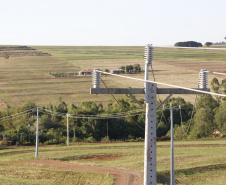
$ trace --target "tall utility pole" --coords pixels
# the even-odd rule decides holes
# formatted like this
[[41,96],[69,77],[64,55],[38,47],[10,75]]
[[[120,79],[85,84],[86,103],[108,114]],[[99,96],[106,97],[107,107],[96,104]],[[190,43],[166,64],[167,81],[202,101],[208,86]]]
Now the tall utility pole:
[[69,146],[69,114],[66,114],[67,118],[67,146]]
[[35,157],[38,157],[38,152],[39,138],[39,111],[37,106],[37,121],[36,134],[36,148]]
[[[146,107],[145,128],[145,138],[144,159],[144,184],[152,184],[156,182],[157,175],[156,172],[156,84],[145,82],[145,97]],[[148,72],[149,68],[152,64],[153,48],[151,45],[147,45],[145,49],[145,80],[148,80]]]
[[[165,99],[169,99],[173,94],[202,94],[204,93],[177,88],[157,88],[156,83],[150,83],[152,82],[145,83],[146,88],[100,88],[100,72],[98,69],[94,69],[93,76],[93,88],[89,89],[91,94],[145,94],[146,108],[145,131],[145,140],[144,163],[144,185],[153,185],[157,184],[156,159],[156,143],[157,139],[156,134],[156,109],[162,106],[165,101],[160,105],[156,106],[156,94],[169,94],[169,96]],[[146,45],[145,72],[145,80],[149,79],[148,78],[148,66],[151,65],[152,55],[152,51],[153,49],[151,45]],[[202,78],[207,78],[206,73],[202,71],[199,72],[203,74]],[[206,87],[198,90],[206,91],[210,91]],[[205,83],[206,80],[204,79],[199,81]]]

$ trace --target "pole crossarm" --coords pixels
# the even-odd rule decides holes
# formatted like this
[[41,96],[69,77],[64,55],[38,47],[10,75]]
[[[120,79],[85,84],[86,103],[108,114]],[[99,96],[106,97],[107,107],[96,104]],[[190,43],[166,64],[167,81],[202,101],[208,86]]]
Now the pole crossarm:
[[158,105],[156,109],[158,109],[162,106],[163,106],[166,101],[172,96],[173,96],[173,93],[171,94],[162,102]]
[[[145,94],[144,88],[90,88],[90,94]],[[157,88],[157,94],[203,94],[202,92],[198,92],[184,89],[176,88]],[[194,90],[198,90],[203,91],[210,92],[210,89],[200,89],[194,88]]]

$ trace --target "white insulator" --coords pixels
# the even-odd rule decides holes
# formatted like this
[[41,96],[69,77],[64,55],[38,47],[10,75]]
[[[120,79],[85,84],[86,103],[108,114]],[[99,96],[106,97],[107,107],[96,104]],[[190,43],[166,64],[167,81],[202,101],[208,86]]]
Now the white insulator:
[[101,72],[100,74],[99,69],[94,69],[92,77],[92,80],[93,88],[100,88],[100,80]]
[[145,59],[147,64],[150,65],[152,65],[153,55],[153,46],[149,44],[147,46],[146,44],[145,50],[144,59]]
[[208,73],[206,69],[201,69],[199,73],[199,88],[203,89],[207,89],[208,79]]

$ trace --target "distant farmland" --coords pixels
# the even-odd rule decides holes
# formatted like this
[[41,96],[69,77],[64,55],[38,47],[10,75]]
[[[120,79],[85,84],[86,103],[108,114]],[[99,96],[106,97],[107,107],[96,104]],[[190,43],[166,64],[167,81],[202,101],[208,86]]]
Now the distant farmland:
[[[1,85],[0,94],[0,108],[1,110],[7,107],[12,107],[20,105],[27,101],[32,101],[41,106],[46,105],[50,103],[55,104],[60,96],[68,104],[73,103],[77,105],[84,101],[92,100],[104,104],[112,97],[110,95],[100,96],[90,95],[88,90],[92,87],[91,76],[55,77],[49,75],[49,72],[56,73],[77,73],[79,70],[89,68],[109,69],[109,70],[117,68],[127,65],[140,64],[143,71],[144,65],[143,55],[144,51],[144,47],[137,46],[131,47],[127,46],[113,47],[96,47],[92,46],[88,47],[72,46],[68,47],[64,46],[31,46],[31,48],[36,50],[19,50],[7,49],[4,45],[5,49],[0,52],[8,52],[10,55],[8,60],[0,56],[0,81]],[[164,48],[154,48],[154,58],[153,67],[156,81],[189,87],[196,88],[198,83],[198,72],[202,67],[211,71],[226,72],[226,50],[206,50],[186,49]],[[107,76],[102,77],[108,87],[143,87],[143,83],[130,80]],[[194,95],[182,96],[190,101],[194,101]],[[144,78],[144,73],[130,75],[139,78]],[[151,71],[149,77],[152,81],[153,77]],[[210,74],[209,81],[214,77]],[[21,55],[17,55],[19,51]],[[43,55],[36,53],[44,53]],[[222,77],[217,78],[222,79]]]

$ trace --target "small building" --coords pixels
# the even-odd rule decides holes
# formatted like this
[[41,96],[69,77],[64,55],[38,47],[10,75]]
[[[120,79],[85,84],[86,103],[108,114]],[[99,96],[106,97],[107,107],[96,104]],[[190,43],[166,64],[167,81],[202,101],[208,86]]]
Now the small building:
[[79,75],[92,75],[93,74],[93,70],[91,69],[85,69],[80,71],[79,70]]
[[216,128],[212,134],[213,136],[217,136],[220,135],[219,129],[218,131]]
[[110,73],[113,74],[118,74],[125,73],[124,70],[120,69],[113,69],[113,71],[112,69]]

